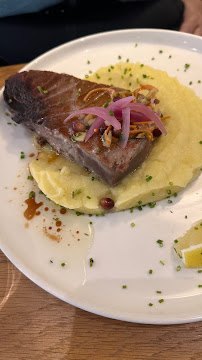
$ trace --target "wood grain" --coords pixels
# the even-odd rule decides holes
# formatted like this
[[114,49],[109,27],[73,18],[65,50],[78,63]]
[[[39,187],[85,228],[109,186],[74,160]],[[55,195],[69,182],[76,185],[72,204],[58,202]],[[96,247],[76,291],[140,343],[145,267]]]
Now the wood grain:
[[[105,359],[110,360],[128,360],[132,359],[139,360],[189,360],[202,359],[202,322],[181,325],[161,326],[134,324],[105,318],[83,311],[61,301],[44,291],[28,279],[9,262],[4,254],[0,252],[0,359],[5,360],[95,360]],[[5,78],[20,69],[22,65],[0,68],[0,86],[3,86]]]

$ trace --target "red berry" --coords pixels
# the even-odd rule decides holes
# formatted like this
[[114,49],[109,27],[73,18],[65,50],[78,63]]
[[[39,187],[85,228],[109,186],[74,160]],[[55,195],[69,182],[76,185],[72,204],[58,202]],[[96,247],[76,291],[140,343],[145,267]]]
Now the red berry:
[[106,210],[111,210],[114,206],[114,201],[110,198],[102,198],[100,201],[100,205]]

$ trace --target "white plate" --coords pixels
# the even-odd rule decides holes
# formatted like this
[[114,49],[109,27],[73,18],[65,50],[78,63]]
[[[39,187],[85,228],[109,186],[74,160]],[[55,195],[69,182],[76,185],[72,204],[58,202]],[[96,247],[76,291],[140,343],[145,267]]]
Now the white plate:
[[[49,212],[42,211],[42,215],[34,218],[26,229],[23,213],[25,206],[24,202],[33,186],[31,181],[27,180],[27,165],[30,158],[20,159],[20,152],[24,151],[26,155],[34,151],[31,132],[20,125],[16,126],[6,124],[11,121],[5,114],[6,109],[1,94],[0,105],[1,120],[0,127],[1,160],[0,195],[1,199],[0,218],[0,242],[2,250],[15,265],[27,276],[44,289],[61,299],[85,310],[108,317],[135,322],[158,324],[181,323],[202,320],[202,289],[198,288],[198,284],[202,284],[202,276],[192,269],[185,269],[172,251],[173,240],[189,228],[193,222],[201,218],[202,208],[202,177],[198,178],[169,205],[166,200],[159,202],[154,209],[146,207],[141,211],[136,210],[132,213],[128,211],[101,217],[76,216],[72,214],[59,216],[64,224],[60,243],[51,240],[43,233],[43,227],[47,228],[54,222],[52,208],[59,209],[46,200],[44,205],[49,207]],[[94,71],[100,67],[118,62],[119,54],[124,61],[129,58],[130,62],[140,62],[168,72],[170,76],[176,77],[185,85],[190,86],[189,81],[194,82],[191,86],[198,96],[202,97],[202,85],[196,81],[202,80],[202,38],[177,32],[154,30],[125,30],[99,34],[79,39],[59,47],[38,58],[25,67],[26,71],[30,69],[50,70],[69,73],[82,78],[90,70]],[[92,246],[91,245],[92,236],[87,237],[84,233],[89,233],[95,229],[95,234]],[[156,239],[164,239],[164,245],[161,249],[156,243]],[[94,260],[93,268],[88,265],[91,256]],[[191,64],[188,71],[184,72],[185,63]],[[182,271],[176,272],[177,265],[182,265]],[[37,200],[44,197],[37,192]],[[153,275],[148,274],[149,269],[153,269]],[[136,226],[132,229],[131,222],[135,222]],[[164,303],[158,303],[160,298],[164,299]],[[93,226],[89,226],[89,221],[93,221]],[[156,294],[159,289],[163,294]],[[123,290],[122,285],[128,285]],[[154,306],[149,306],[150,301]],[[65,266],[60,265],[64,262]]]

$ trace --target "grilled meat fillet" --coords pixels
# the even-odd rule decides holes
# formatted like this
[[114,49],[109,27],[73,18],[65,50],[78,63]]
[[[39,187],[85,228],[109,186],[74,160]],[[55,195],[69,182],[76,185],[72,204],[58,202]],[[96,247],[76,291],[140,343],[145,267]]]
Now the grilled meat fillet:
[[144,138],[140,139],[129,139],[125,148],[121,147],[119,142],[113,142],[109,148],[103,146],[99,133],[95,133],[87,142],[83,141],[73,141],[75,132],[75,127],[82,128],[86,127],[86,120],[79,115],[65,123],[64,121],[69,115],[78,110],[88,107],[97,106],[101,107],[109,101],[110,97],[107,91],[96,91],[84,102],[84,98],[91,90],[108,86],[87,81],[79,79],[73,76],[46,71],[32,71],[18,73],[13,75],[6,80],[4,94],[4,98],[11,112],[15,122],[24,124],[34,131],[41,137],[45,138],[56,152],[84,167],[91,171],[111,186],[118,184],[127,174],[138,168],[148,155],[152,146],[152,142]]

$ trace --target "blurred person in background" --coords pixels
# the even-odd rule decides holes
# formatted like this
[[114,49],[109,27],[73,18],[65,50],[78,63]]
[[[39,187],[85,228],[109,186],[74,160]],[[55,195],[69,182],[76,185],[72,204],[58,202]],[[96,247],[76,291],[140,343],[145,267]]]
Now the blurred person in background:
[[27,62],[44,52],[56,46],[79,37],[105,31],[134,28],[152,28],[178,30],[198,35],[202,35],[202,0],[196,0],[103,0],[100,2],[93,0],[13,0],[0,0],[0,66]]

